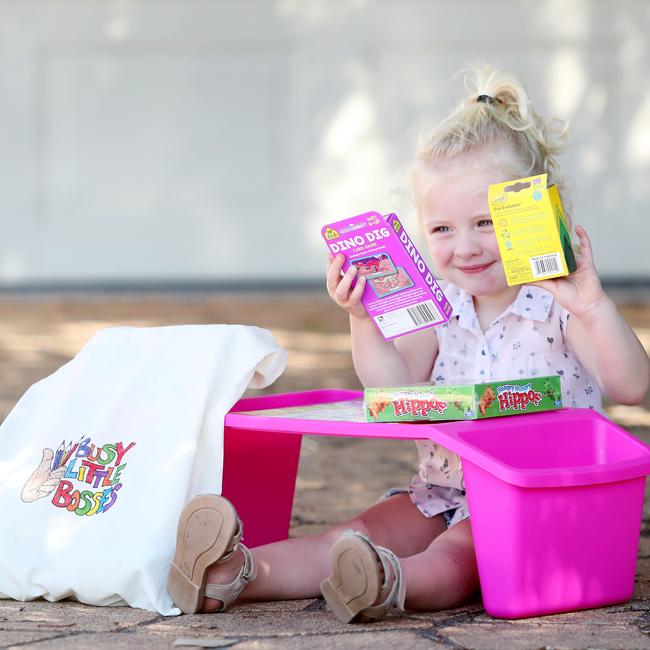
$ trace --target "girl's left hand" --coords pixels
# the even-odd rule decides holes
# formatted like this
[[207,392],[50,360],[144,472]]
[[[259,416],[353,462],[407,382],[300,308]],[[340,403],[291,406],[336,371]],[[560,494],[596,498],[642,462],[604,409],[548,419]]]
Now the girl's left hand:
[[595,268],[590,240],[585,230],[580,226],[576,226],[575,230],[580,242],[580,253],[576,254],[577,270],[565,277],[539,281],[534,284],[550,291],[561,305],[580,320],[588,320],[595,310],[607,297],[603,290]]

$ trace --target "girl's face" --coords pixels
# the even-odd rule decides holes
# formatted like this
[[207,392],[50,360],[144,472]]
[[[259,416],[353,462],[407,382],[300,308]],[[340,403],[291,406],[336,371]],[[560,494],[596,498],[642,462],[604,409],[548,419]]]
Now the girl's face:
[[493,161],[487,159],[485,165],[475,168],[464,164],[460,156],[457,161],[452,161],[450,173],[440,177],[420,205],[421,216],[429,249],[436,269],[442,278],[458,286],[474,296],[482,296],[502,292],[508,288],[488,205],[488,185],[508,180]]

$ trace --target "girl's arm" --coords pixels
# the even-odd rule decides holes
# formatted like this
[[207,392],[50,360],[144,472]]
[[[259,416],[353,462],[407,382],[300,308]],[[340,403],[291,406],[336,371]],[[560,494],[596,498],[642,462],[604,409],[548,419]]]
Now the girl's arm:
[[435,335],[431,330],[426,330],[399,338],[399,349],[392,341],[386,342],[361,303],[361,297],[366,284],[365,278],[361,275],[353,289],[351,286],[357,272],[355,267],[351,266],[342,277],[341,272],[345,257],[340,254],[333,258],[329,257],[329,266],[327,274],[327,289],[329,294],[336,303],[350,314],[350,322],[353,360],[356,373],[364,386],[382,386],[417,383],[428,380],[437,350]]
[[638,404],[644,399],[650,386],[650,365],[647,354],[633,331],[620,315],[614,303],[603,290],[595,269],[590,241],[584,229],[577,225],[576,232],[580,240],[581,252],[577,257],[577,270],[566,278],[560,278],[536,283],[552,292],[557,300],[570,314],[566,331],[567,341],[584,367],[598,382],[604,393],[615,401],[626,404]]

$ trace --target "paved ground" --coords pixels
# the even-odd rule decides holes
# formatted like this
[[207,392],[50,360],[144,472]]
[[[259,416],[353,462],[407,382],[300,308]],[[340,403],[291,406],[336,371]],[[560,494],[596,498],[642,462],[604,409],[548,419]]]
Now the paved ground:
[[[0,648],[31,646],[38,648],[168,648],[178,639],[195,639],[191,643],[205,646],[208,638],[214,647],[231,647],[240,650],[276,648],[430,648],[605,649],[618,650],[650,648],[650,499],[646,498],[634,599],[621,606],[518,621],[498,621],[486,615],[479,601],[457,610],[395,617],[370,625],[341,626],[317,600],[236,606],[223,615],[189,616],[166,619],[155,614],[128,608],[94,608],[70,602],[61,603],[0,601]],[[228,322],[254,324],[271,329],[280,343],[289,350],[289,368],[268,393],[322,387],[358,387],[350,361],[346,317],[321,296],[292,294],[274,296],[194,295],[179,296],[103,296],[3,298],[0,302],[0,420],[6,415],[25,388],[69,359],[95,331],[105,326]],[[412,442],[318,438],[304,438],[291,535],[303,535],[342,520],[372,503],[386,488],[409,480],[416,459]],[[623,312],[650,349],[650,295],[618,296]],[[650,444],[650,400],[640,407],[608,406],[611,417]]]

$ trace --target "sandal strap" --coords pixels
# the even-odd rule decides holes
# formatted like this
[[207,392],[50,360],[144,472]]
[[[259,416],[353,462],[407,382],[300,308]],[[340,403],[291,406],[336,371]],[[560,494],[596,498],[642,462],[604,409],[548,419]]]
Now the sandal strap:
[[400,611],[404,611],[405,607],[405,590],[406,586],[402,567],[396,555],[389,549],[376,545],[366,536],[356,531],[350,530],[343,533],[346,535],[355,535],[360,537],[369,544],[381,560],[384,574],[383,590],[388,586],[390,571],[392,569],[392,583],[388,593],[383,601],[365,609],[362,611],[363,615],[369,618],[378,619],[383,617],[391,607],[397,607]]
[[[247,584],[256,578],[256,567],[249,549],[244,544],[238,544],[244,556],[244,562],[237,575],[231,583],[223,584],[207,584],[205,588],[205,596],[222,601],[222,606],[216,611],[223,611],[236,599]],[[236,547],[231,553],[235,553]]]
[[405,607],[405,582],[402,568],[396,555],[391,551],[383,547],[375,546],[374,547],[383,564],[385,575],[385,579],[384,584],[387,585],[389,570],[389,565],[394,570],[392,584],[389,592],[383,602],[377,604],[363,610],[363,614],[369,618],[382,618],[390,608],[397,607],[400,611],[404,611]]
[[238,529],[234,534],[231,540],[230,545],[226,552],[223,555],[215,564],[219,564],[224,563],[230,559],[236,552],[240,544],[241,539],[243,534],[243,522],[238,518]]

